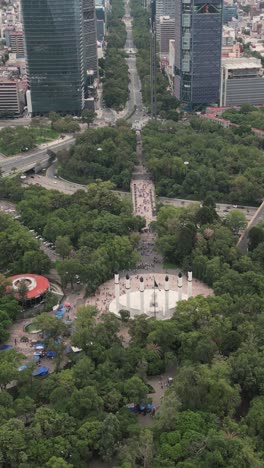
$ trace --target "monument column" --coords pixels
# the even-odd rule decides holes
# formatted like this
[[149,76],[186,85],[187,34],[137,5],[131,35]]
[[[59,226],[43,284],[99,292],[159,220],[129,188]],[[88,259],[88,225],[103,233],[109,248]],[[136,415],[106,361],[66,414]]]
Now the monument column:
[[163,316],[166,316],[168,314],[169,310],[169,278],[167,274],[165,277],[165,307],[163,312]]
[[141,313],[144,314],[144,279],[142,276],[140,279],[140,305]]
[[188,298],[192,297],[192,272],[190,267],[189,266],[188,273]]
[[182,299],[182,275],[181,271],[178,275],[178,301],[181,301]]
[[116,272],[114,276],[115,286],[115,291],[116,307],[116,311],[119,312],[119,303],[120,289],[119,278],[119,274],[117,273]]
[[130,310],[130,287],[131,289],[130,278],[128,274],[126,276],[125,290],[126,288],[126,302],[127,310],[131,311]]

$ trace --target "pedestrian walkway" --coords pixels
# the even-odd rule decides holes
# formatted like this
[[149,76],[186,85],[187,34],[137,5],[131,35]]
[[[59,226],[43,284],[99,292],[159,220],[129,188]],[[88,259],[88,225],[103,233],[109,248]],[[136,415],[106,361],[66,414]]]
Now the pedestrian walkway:
[[156,220],[155,211],[155,190],[153,182],[149,180],[138,180],[132,179],[131,186],[131,190],[133,199],[134,213],[135,215],[144,217],[146,220],[146,228],[151,224],[151,222]]
[[136,148],[139,164],[135,167],[131,183],[131,190],[133,203],[134,213],[137,216],[143,216],[146,220],[146,227],[149,227],[152,221],[156,221],[156,216],[155,212],[156,208],[155,199],[155,188],[154,184],[150,178],[143,164],[143,155],[141,134],[139,132],[137,135],[137,148]]

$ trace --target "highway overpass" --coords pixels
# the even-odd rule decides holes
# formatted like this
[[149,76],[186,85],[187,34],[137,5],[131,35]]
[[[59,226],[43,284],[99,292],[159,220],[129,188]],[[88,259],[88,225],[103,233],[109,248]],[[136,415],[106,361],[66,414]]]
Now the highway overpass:
[[0,160],[0,167],[4,176],[8,175],[14,171],[14,167],[18,171],[24,172],[29,170],[34,169],[37,164],[43,164],[48,162],[49,158],[47,151],[50,150],[56,152],[63,149],[67,149],[75,143],[75,138],[71,137],[64,141],[58,142],[60,143],[50,144],[45,148],[40,149],[36,149],[10,157],[7,157]]

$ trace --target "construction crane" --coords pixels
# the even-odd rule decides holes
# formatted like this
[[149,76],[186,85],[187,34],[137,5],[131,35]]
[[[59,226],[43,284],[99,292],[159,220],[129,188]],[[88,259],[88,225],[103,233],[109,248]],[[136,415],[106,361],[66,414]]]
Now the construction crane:
[[157,116],[157,77],[156,54],[156,0],[151,0],[150,7],[150,79],[151,101],[151,118],[156,120]]

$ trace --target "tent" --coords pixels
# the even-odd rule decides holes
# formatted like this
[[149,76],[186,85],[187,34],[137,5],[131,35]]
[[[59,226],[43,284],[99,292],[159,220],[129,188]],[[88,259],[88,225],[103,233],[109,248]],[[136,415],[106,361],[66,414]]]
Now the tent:
[[32,358],[32,362],[39,362],[40,360],[40,355],[34,355]]
[[154,407],[154,405],[150,403],[146,404],[148,405],[140,404],[140,410],[141,412],[145,411],[149,413]]
[[34,354],[34,356],[38,356],[38,357],[42,356],[42,351],[35,351]]
[[36,351],[40,350],[44,350],[45,346],[44,343],[36,343],[35,346],[34,345]]
[[54,351],[47,351],[46,354],[47,358],[48,358],[52,359],[56,357],[56,352]]
[[18,371],[22,371],[28,368],[28,365],[21,365],[18,369]]
[[49,371],[47,367],[43,366],[39,367],[32,372],[32,375],[35,377],[44,376],[48,375]]
[[2,345],[0,348],[0,352],[8,350],[13,348],[13,346],[12,345],[4,344],[6,345]]
[[77,353],[82,351],[82,349],[77,347],[71,346],[71,348],[72,352]]
[[64,315],[66,311],[65,307],[61,305],[61,307],[60,305],[56,313],[55,314],[56,317],[59,318],[63,318]]
[[69,302],[65,302],[64,305],[64,307],[69,308],[71,307],[71,304]]

